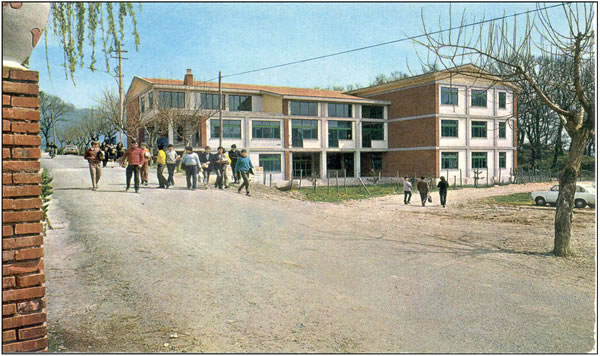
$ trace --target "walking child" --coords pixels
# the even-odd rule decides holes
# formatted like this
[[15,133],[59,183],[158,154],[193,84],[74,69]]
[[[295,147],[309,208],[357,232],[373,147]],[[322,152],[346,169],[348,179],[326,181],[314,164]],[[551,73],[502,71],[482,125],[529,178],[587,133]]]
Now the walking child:
[[403,185],[404,195],[404,204],[410,204],[410,202],[412,195],[412,186],[410,182],[408,177],[404,177]]
[[234,174],[238,172],[243,180],[243,184],[238,188],[238,194],[240,193],[242,188],[245,187],[247,196],[250,196],[249,187],[249,176],[250,170],[254,168],[253,164],[248,156],[246,149],[241,149],[241,157],[238,157],[234,171]]
[[421,180],[417,183],[417,189],[419,190],[422,206],[424,207],[428,197],[429,191],[428,185],[426,181],[424,176],[421,176]]
[[96,191],[98,186],[99,181],[101,176],[101,163],[104,159],[104,152],[100,149],[98,141],[93,141],[91,147],[86,150],[84,157],[89,162],[89,166],[90,174],[92,182],[92,191]]
[[140,170],[144,163],[144,151],[137,146],[136,140],[131,140],[131,146],[125,151],[120,163],[123,167],[126,159],[128,162],[126,169],[126,191],[128,191],[130,187],[131,178],[134,174],[134,182],[135,192],[139,194],[140,174]]
[[447,193],[448,187],[449,185],[444,176],[440,176],[440,182],[438,182],[437,187],[439,188],[440,202],[443,208],[445,208],[446,204]]

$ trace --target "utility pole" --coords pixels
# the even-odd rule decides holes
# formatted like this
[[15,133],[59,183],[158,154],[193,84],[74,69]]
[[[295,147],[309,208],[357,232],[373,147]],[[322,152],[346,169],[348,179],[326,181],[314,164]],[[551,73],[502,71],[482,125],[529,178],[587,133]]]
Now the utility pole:
[[123,98],[123,89],[122,80],[123,76],[122,71],[122,60],[126,60],[129,58],[123,58],[121,53],[127,53],[127,50],[121,50],[121,42],[116,42],[117,50],[115,51],[111,49],[110,52],[114,52],[117,53],[117,57],[110,56],[113,58],[118,59],[119,63],[118,65],[119,73],[118,71],[119,92],[119,96],[120,102],[119,106],[121,131],[119,135],[121,145],[123,142],[123,132],[122,130],[125,125],[124,120],[124,115],[123,105],[124,107]]
[[219,146],[222,146],[223,132],[222,108],[222,101],[221,80],[221,71],[219,71],[218,89],[218,93],[219,117]]

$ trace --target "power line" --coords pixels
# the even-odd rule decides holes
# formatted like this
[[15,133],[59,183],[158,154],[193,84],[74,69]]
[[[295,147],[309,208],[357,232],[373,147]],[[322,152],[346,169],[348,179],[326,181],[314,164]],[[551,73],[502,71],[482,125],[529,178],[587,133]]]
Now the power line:
[[[486,20],[479,21],[474,23],[458,26],[436,31],[413,36],[366,46],[343,51],[300,60],[267,67],[231,74],[220,76],[223,78],[242,75],[291,65],[340,55],[377,47],[410,40],[413,40],[420,37],[437,34],[445,32],[478,25],[503,19],[510,17],[515,17],[530,13],[549,9],[563,5],[563,3],[556,4],[537,9],[529,10],[511,15],[507,15]],[[209,83],[219,78],[219,77],[208,80]]]

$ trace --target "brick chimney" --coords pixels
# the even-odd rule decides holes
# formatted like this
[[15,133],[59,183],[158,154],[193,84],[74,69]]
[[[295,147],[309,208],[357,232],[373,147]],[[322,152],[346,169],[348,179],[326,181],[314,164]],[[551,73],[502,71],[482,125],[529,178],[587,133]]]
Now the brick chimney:
[[191,86],[193,83],[193,78],[192,69],[187,69],[187,72],[184,78],[184,85]]

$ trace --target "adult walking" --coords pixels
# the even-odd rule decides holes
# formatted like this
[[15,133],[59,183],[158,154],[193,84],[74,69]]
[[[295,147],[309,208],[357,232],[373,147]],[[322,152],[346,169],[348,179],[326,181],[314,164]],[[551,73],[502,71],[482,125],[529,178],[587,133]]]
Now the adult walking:
[[89,161],[89,166],[90,174],[92,182],[92,191],[96,191],[98,186],[99,181],[101,176],[101,163],[104,158],[104,152],[100,149],[98,141],[93,141],[91,147],[86,150],[84,154],[84,158]]
[[128,163],[126,170],[126,191],[128,191],[130,187],[131,178],[134,174],[134,184],[135,192],[139,194],[140,174],[140,170],[144,163],[144,151],[139,148],[137,144],[136,140],[131,140],[131,146],[124,153],[122,157],[120,163],[122,167],[127,159]]
[[186,175],[187,188],[192,190],[196,190],[198,170],[200,166],[200,160],[197,154],[193,152],[192,146],[187,146],[185,149],[185,153],[182,159],[182,165],[184,166]]
[[410,182],[408,177],[404,177],[403,185],[404,195],[404,204],[410,204],[410,202],[412,195],[412,186]]
[[210,146],[206,146],[204,151],[199,157],[202,168],[203,166],[204,183],[208,188],[209,176],[210,178],[210,173],[212,169],[213,156],[210,151],[211,150]]
[[429,192],[429,188],[427,182],[425,181],[425,177],[422,176],[420,181],[417,184],[417,189],[419,190],[422,206],[425,206],[425,204],[427,200]]
[[249,187],[249,176],[250,170],[254,168],[253,164],[248,156],[246,149],[241,149],[241,155],[238,159],[235,166],[234,173],[239,173],[244,182],[238,189],[238,194],[240,193],[242,188],[245,187],[247,196],[250,196]]
[[125,150],[122,143],[120,141],[116,146],[117,156],[117,160],[119,160],[124,156]]
[[104,153],[102,161],[102,166],[104,169],[107,165],[108,161],[108,148],[106,142],[107,141],[105,141],[101,143],[100,150]]
[[107,157],[109,162],[112,162],[111,168],[114,168],[114,164],[117,158],[117,152],[112,142],[111,142],[108,147],[107,150]]
[[170,185],[171,186],[175,185],[174,180],[174,172],[177,164],[177,160],[180,159],[175,150],[173,145],[169,143],[168,148],[168,149],[166,153],[166,162],[168,173],[168,186]]
[[447,193],[448,187],[449,185],[444,176],[441,176],[437,186],[439,188],[440,202],[443,208],[445,208],[446,204]]
[[141,168],[141,178],[142,182],[146,187],[148,184],[148,174],[149,164],[151,157],[152,156],[145,143],[141,143],[141,148],[143,151],[144,156],[144,160],[143,164]]
[[166,165],[166,154],[164,150],[164,145],[159,143],[158,147],[159,151],[157,157],[157,177],[159,182],[159,186],[158,188],[168,189],[169,185],[168,180],[164,177],[163,173]]
[[[231,149],[228,154],[229,158],[231,161],[231,166],[233,169],[236,165],[237,160],[239,156],[239,152],[237,151],[237,147],[235,144],[231,144]],[[234,182],[235,184],[239,184],[240,178],[239,173],[234,172],[233,175]]]
[[222,190],[224,185],[224,177],[226,165],[229,163],[224,151],[224,147],[219,146],[217,152],[214,156],[214,160],[215,170],[217,175],[217,179],[215,185],[217,187]]

